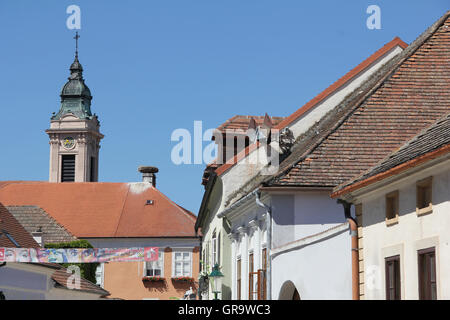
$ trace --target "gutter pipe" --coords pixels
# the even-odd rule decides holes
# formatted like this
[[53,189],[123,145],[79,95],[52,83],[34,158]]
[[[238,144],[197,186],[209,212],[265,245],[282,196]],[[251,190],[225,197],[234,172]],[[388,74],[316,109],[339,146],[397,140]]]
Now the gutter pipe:
[[351,206],[352,204],[342,199],[338,199],[337,202],[343,205],[345,217],[349,223],[350,229],[351,242],[352,270],[352,300],[359,300],[359,255],[358,246],[357,225],[355,219],[351,215]]

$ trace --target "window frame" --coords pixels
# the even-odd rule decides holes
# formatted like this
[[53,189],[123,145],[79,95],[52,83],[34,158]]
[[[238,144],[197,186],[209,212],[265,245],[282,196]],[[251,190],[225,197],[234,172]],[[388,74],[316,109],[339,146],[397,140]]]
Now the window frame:
[[156,269],[151,269],[147,268],[147,265],[150,264],[157,262],[157,261],[160,262],[161,270],[159,277],[164,277],[164,251],[160,250],[158,250],[158,260],[156,261],[144,261],[143,270],[143,276],[151,276],[155,277],[159,275],[147,275],[147,270],[158,270]]
[[264,245],[261,249],[261,269],[263,274],[262,281],[263,281],[262,286],[262,299],[265,300],[266,300],[267,296],[267,286],[266,281],[267,261],[267,247],[265,246]]
[[[401,300],[401,272],[400,255],[394,255],[396,256],[385,257],[385,288],[386,300]],[[391,291],[389,271],[389,265],[393,262],[394,270],[394,297],[391,297]]]
[[[429,255],[433,255],[432,260],[433,258],[434,276],[435,298],[437,299],[438,292],[438,288],[436,258],[436,247],[429,247],[431,248],[422,249],[417,251],[418,263],[418,278],[419,296],[419,300],[432,300],[432,285],[431,274],[432,276],[431,270],[426,270],[429,271],[425,274],[423,274],[427,271],[424,271],[424,265],[428,261],[424,261]],[[424,287],[428,284],[428,287]]]
[[[76,172],[77,158],[77,154],[75,153],[64,153],[60,155],[60,182],[63,183],[71,182],[75,182],[76,178]],[[69,158],[69,156],[71,160],[73,156],[74,169],[73,167],[73,180],[71,179],[64,179],[65,174],[66,170],[65,164]]]
[[249,281],[248,282],[248,286],[249,300],[253,300],[253,296],[252,295],[254,288],[254,279],[253,277],[255,264],[254,263],[254,254],[253,250],[252,250],[248,252],[248,265],[247,263],[248,269],[248,277]]
[[238,256],[236,260],[236,286],[237,300],[241,300],[242,282],[242,261],[241,256]]
[[[423,179],[416,182],[416,213],[418,216],[427,214],[432,213],[433,193],[433,187],[432,189],[433,181],[432,176]],[[420,208],[421,204],[420,203],[422,198],[422,193],[421,189],[425,189],[423,188],[429,188],[429,202],[428,206],[422,207]]]
[[[399,192],[400,191],[396,190],[385,195],[385,221],[387,226],[389,226],[398,223],[399,211]],[[388,216],[388,211],[390,207],[388,204],[390,199],[393,199],[394,209],[394,215],[391,217]]]
[[211,242],[211,252],[212,264],[212,268],[217,262],[217,239],[216,232],[214,231]]
[[[189,250],[177,249],[172,251],[172,277],[192,277],[193,273],[193,254],[192,250]],[[183,270],[185,261],[183,257],[184,252],[189,254],[189,274],[185,275],[183,271],[182,271],[183,275],[176,275],[176,264],[177,262],[175,256],[176,256],[176,253],[181,253],[182,257],[182,261],[181,262],[183,266],[182,270]],[[181,261],[178,261],[179,264],[180,262]]]

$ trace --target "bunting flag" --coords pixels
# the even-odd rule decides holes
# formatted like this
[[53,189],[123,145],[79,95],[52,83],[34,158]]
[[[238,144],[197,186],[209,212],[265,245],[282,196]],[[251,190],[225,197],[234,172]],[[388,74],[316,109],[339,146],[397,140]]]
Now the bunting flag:
[[16,262],[39,263],[92,263],[115,262],[155,261],[158,260],[158,247],[146,247],[144,248],[73,248],[61,249],[39,248],[0,248],[0,262]]

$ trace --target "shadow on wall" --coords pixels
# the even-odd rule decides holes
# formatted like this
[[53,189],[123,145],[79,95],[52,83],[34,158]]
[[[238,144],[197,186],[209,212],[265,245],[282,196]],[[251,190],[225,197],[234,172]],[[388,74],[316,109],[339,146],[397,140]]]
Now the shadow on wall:
[[231,300],[232,293],[231,292],[231,288],[228,286],[222,285],[222,300]]
[[[337,224],[345,222],[344,213],[342,205],[338,204],[335,199],[330,198],[329,192],[305,192],[294,195],[274,195],[272,198],[272,205],[273,219],[275,224],[281,226],[310,225],[333,224]],[[354,209],[352,206],[352,212],[354,215]],[[330,214],[322,214],[325,212]]]
[[195,293],[197,291],[198,285],[196,282],[188,281],[177,281],[172,279],[171,282],[176,291],[182,295],[192,287],[192,289]]
[[158,292],[162,293],[167,291],[168,290],[168,286],[165,280],[163,281],[156,281],[150,282],[152,281],[146,282],[148,281],[143,282],[145,289],[146,287],[149,291],[150,292]]
[[282,286],[280,290],[279,298],[277,299],[282,300],[300,300],[300,296],[293,282],[288,280]]

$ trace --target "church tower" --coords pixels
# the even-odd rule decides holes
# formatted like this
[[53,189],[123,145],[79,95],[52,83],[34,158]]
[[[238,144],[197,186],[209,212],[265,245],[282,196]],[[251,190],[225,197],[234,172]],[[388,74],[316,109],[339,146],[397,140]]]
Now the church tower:
[[61,104],[59,112],[55,114],[51,117],[50,129],[45,130],[50,140],[50,159],[49,182],[93,182],[98,181],[98,163],[100,144],[100,140],[104,137],[99,130],[100,124],[97,115],[91,113],[91,102],[92,98],[91,93],[84,81],[82,73],[83,69],[78,59],[78,32],[75,37],[76,41],[76,49],[74,61],[70,67],[70,76],[61,91]]

